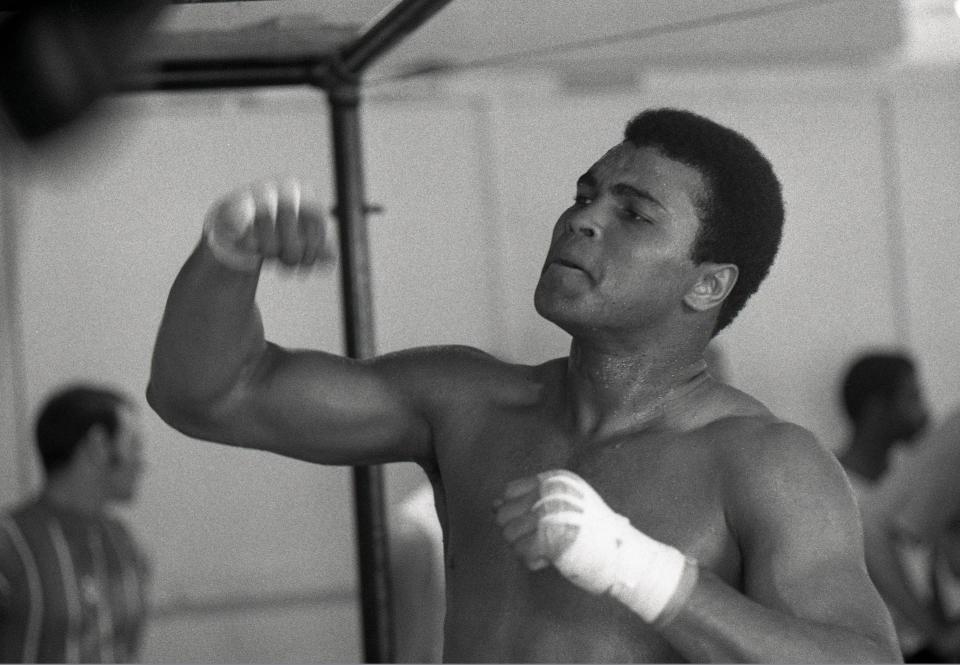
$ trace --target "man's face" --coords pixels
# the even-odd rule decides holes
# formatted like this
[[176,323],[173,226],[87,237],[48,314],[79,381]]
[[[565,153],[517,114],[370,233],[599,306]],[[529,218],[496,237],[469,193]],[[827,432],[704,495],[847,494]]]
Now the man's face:
[[901,381],[898,389],[892,397],[889,411],[892,415],[896,438],[906,442],[914,440],[926,426],[929,416],[920,386],[915,375],[912,373],[905,376]]
[[609,151],[577,181],[575,202],[557,220],[546,260],[534,295],[538,313],[573,334],[599,330],[627,333],[653,325],[682,308],[682,298],[698,277],[690,253],[699,227],[698,204],[705,192],[704,180],[698,170],[668,158],[655,149],[623,143]]
[[143,470],[143,459],[142,426],[137,412],[129,407],[121,407],[118,412],[118,426],[115,437],[111,442],[113,447],[106,479],[109,499],[117,501],[126,502],[135,498]]

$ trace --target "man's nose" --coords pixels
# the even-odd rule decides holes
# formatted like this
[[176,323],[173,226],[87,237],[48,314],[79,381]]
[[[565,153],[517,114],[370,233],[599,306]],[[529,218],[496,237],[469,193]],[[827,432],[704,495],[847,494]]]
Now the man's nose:
[[569,230],[574,233],[580,235],[590,238],[598,237],[602,230],[602,226],[597,218],[598,212],[595,202],[573,211],[572,210],[568,223]]

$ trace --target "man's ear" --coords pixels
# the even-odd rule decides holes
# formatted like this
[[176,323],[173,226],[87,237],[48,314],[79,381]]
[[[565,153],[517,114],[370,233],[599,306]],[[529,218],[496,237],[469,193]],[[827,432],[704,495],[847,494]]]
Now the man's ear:
[[684,302],[695,311],[706,311],[721,304],[733,289],[738,277],[738,269],[736,265],[726,263],[722,264],[707,262],[698,265],[700,272],[700,277],[684,296]]

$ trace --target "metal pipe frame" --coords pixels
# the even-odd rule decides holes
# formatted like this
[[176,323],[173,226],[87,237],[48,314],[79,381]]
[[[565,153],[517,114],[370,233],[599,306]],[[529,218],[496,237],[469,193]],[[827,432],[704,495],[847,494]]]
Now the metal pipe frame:
[[[343,48],[327,73],[325,82],[330,108],[336,171],[337,209],[341,233],[341,270],[347,355],[354,358],[366,358],[375,355],[374,323],[367,236],[367,205],[364,193],[361,135],[359,115],[360,93],[358,82],[363,70],[437,12],[451,0],[400,0],[369,25],[355,41]],[[367,662],[383,663],[394,661],[393,617],[390,599],[390,577],[387,520],[382,466],[354,467],[354,495],[365,657]]]
[[325,69],[315,65],[281,67],[275,66],[250,67],[246,69],[225,68],[220,70],[206,68],[198,69],[183,68],[177,69],[166,69],[157,73],[134,73],[126,76],[117,85],[117,92],[176,91],[203,90],[234,88],[302,86],[308,82],[325,76]]
[[359,37],[341,50],[341,58],[348,71],[359,73],[397,44],[409,34],[422,25],[445,6],[451,0],[402,0],[394,4],[363,29]]
[[[358,86],[347,83],[328,89],[336,180],[336,211],[340,232],[341,285],[346,356],[357,359],[370,358],[376,353],[363,172]],[[354,505],[365,662],[385,663],[394,661],[393,617],[390,595],[388,528],[385,504],[383,470],[381,466],[358,466],[353,468]]]

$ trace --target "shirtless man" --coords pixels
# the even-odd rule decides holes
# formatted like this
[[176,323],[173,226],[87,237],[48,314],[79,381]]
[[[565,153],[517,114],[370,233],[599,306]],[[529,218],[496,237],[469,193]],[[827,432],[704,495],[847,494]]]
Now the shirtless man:
[[261,262],[311,266],[324,252],[320,206],[300,198],[293,184],[256,185],[228,197],[210,211],[203,240],[185,264],[172,289],[156,343],[148,399],[163,419],[192,437],[265,450],[321,464],[352,465],[416,460],[431,477],[445,537],[447,596],[444,660],[462,662],[895,661],[900,658],[889,616],[865,570],[857,508],[836,459],[805,430],[776,418],[756,400],[711,378],[702,354],[712,335],[729,323],[768,271],[779,242],[783,216],[779,184],[766,160],[740,135],[687,111],[661,110],[642,113],[628,124],[624,137],[577,181],[574,202],[558,219],[535,295],[537,312],[572,335],[571,355],[536,366],[507,364],[473,348],[421,348],[358,361],[316,351],[283,349],[266,341],[254,299]]

